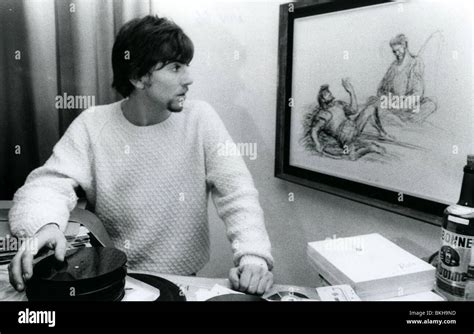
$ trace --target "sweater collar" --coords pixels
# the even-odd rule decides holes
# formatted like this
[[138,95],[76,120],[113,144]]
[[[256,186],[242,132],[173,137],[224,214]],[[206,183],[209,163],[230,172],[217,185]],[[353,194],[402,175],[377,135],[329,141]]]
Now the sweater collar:
[[161,132],[166,130],[172,128],[176,121],[179,117],[179,113],[174,113],[170,115],[167,119],[157,124],[146,126],[138,126],[134,124],[127,120],[123,113],[121,106],[124,100],[124,99],[115,103],[114,113],[115,117],[120,125],[120,127],[128,133],[139,135],[144,134],[148,134],[156,132]]

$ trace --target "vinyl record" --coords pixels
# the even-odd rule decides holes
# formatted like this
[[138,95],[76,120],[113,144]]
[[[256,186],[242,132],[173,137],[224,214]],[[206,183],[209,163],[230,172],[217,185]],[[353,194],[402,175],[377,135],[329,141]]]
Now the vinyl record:
[[265,302],[266,300],[260,297],[254,295],[242,294],[224,294],[222,295],[216,296],[206,300],[207,301],[212,301],[210,302],[219,301],[219,302],[223,301],[225,302],[230,301],[235,302],[233,301],[254,302]]
[[309,299],[309,297],[301,293],[289,291],[281,291],[267,298],[268,300],[277,301],[297,301],[301,299]]
[[105,289],[112,285],[116,285],[117,282],[123,282],[127,272],[125,267],[117,270],[105,276],[99,276],[97,279],[89,278],[85,280],[68,280],[62,281],[52,280],[37,278],[34,274],[32,279],[26,282],[27,295],[29,292],[33,295],[43,294],[55,296],[59,297],[64,294],[69,294],[73,291],[76,296],[78,295],[89,294],[93,291]]
[[33,271],[33,277],[26,283],[26,293],[29,300],[66,300],[70,301],[75,300],[117,300],[118,296],[123,296],[123,290],[127,271],[125,265],[127,260],[124,252],[114,248],[103,247],[95,248],[88,247],[86,248],[72,249],[67,251],[64,262],[59,261],[52,255],[42,260],[35,265]]
[[123,297],[125,293],[124,287],[125,285],[125,279],[123,279],[114,283],[107,287],[97,290],[92,291],[81,295],[76,295],[76,299],[87,301],[120,301]]
[[[47,289],[33,288],[31,287],[27,288],[27,296],[30,301],[65,301],[63,300],[72,301],[111,301],[120,300],[124,295],[124,291],[125,279],[122,279],[107,286],[99,289],[93,290],[80,294],[73,293],[72,295],[70,290],[62,289]],[[67,298],[63,296],[68,295]]]
[[152,286],[160,290],[160,296],[155,301],[186,301],[186,297],[181,291],[179,287],[173,283],[163,278],[156,276],[146,274],[134,273],[130,273],[127,275],[143,282]]

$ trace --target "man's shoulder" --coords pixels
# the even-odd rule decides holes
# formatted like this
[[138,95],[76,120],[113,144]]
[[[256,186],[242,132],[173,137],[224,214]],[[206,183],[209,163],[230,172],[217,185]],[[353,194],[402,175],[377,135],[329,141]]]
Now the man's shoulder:
[[331,112],[332,113],[336,113],[342,111],[350,105],[346,102],[341,100],[336,100],[333,105],[327,110]]
[[109,104],[93,106],[81,112],[81,114],[76,118],[90,126],[98,125],[102,121],[110,119],[117,110],[121,101],[120,101]]
[[101,131],[105,124],[109,123],[113,119],[114,113],[118,111],[120,101],[109,104],[93,106],[83,111],[75,118],[70,127],[77,129],[79,131],[86,131],[90,136],[94,136],[96,134]]
[[394,70],[398,67],[400,66],[397,60],[393,60],[389,67],[388,66],[387,73]]
[[418,56],[412,55],[410,55],[411,65],[410,67],[415,70],[422,70],[424,66],[422,58]]
[[187,117],[200,121],[203,121],[211,119],[219,118],[218,114],[212,106],[208,102],[201,100],[191,100],[186,102],[182,112],[186,114]]
[[190,100],[185,103],[183,111],[186,111],[190,113],[209,112],[215,112],[214,108],[207,102],[203,100]]
[[227,131],[224,123],[222,119],[219,115],[217,111],[212,107],[210,103],[200,100],[195,100],[188,102],[183,111],[187,113],[186,118],[187,116],[187,126],[195,129],[199,132],[205,136],[212,134],[213,137],[217,133],[223,133]]

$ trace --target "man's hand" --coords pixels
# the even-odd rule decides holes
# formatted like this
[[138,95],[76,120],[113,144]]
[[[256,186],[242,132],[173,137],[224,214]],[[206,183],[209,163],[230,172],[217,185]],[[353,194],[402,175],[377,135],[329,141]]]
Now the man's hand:
[[341,81],[342,85],[346,91],[350,94],[354,92],[354,89],[351,83],[349,78],[343,78]]
[[251,294],[256,294],[261,295],[270,289],[273,284],[273,275],[267,268],[260,265],[252,264],[247,264],[242,266],[234,268],[230,270],[229,278],[233,289]]
[[60,261],[64,261],[64,257],[66,252],[66,240],[63,233],[56,224],[47,224],[40,229],[33,237],[26,240],[12,260],[9,265],[9,280],[13,287],[18,291],[23,291],[25,287],[25,282],[31,278],[33,273],[33,258],[42,248],[46,247],[55,251],[55,257]]

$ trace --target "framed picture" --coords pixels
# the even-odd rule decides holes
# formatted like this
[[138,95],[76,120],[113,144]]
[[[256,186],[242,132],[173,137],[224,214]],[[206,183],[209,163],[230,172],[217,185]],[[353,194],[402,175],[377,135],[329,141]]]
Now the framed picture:
[[473,39],[472,24],[473,6],[469,1],[437,2],[426,0],[398,1],[352,1],[348,3],[335,2],[309,5],[283,4],[280,9],[279,62],[276,145],[276,177],[434,224],[439,225],[446,206],[458,201],[467,154],[474,153],[473,62]]

